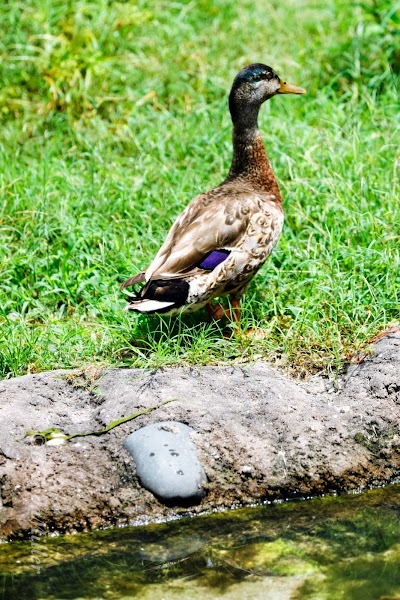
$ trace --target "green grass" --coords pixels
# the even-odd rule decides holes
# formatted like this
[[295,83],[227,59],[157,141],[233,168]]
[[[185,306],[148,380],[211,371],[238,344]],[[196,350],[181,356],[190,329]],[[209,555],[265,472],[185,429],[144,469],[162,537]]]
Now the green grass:
[[[1,1],[0,174],[0,375],[4,377],[46,369],[94,364],[134,366],[216,363],[260,357],[305,369],[337,367],[372,336],[399,318],[399,107],[396,87],[400,70],[399,6],[387,0],[360,5],[334,0],[321,4],[315,0],[183,2],[56,0]],[[266,147],[283,192],[286,220],[279,246],[250,286],[243,308],[243,327],[259,325],[269,334],[261,341],[223,338],[219,325],[207,323],[204,312],[177,318],[142,317],[123,312],[124,298],[118,289],[119,282],[150,262],[173,220],[193,196],[218,184],[225,176],[231,160],[231,130],[226,98],[234,75],[242,66],[255,61],[267,62],[288,81],[308,88],[307,97],[275,97],[262,108],[260,122]]]

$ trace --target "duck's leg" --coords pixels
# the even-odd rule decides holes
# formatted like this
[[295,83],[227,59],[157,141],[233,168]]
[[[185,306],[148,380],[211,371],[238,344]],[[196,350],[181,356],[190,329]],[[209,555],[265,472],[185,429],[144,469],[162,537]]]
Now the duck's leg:
[[210,320],[219,320],[227,316],[228,316],[227,310],[222,307],[222,306],[218,304],[216,305],[212,305],[211,303],[207,303],[206,307],[207,315]]
[[[240,327],[241,311],[241,299],[231,299],[231,305],[229,309],[226,309],[219,304],[215,305],[208,303],[206,306],[207,314],[210,319],[219,320],[225,317],[229,319],[232,323],[233,327],[233,335],[238,336],[243,336],[254,339],[263,339],[267,336],[266,332],[261,329],[253,329],[251,326],[247,331],[243,331]],[[226,332],[223,337],[231,337],[232,332]]]
[[233,332],[235,336],[243,336],[248,338],[261,340],[265,338],[267,334],[264,330],[257,328],[250,327],[245,331],[240,327],[241,311],[241,295],[240,299],[230,297],[231,303],[230,317],[233,325]]
[[238,329],[241,317],[241,300],[232,299],[231,303],[230,316],[231,319],[233,323],[235,329]]
[[210,302],[206,306],[207,314],[210,319],[219,320],[226,317],[232,321],[236,326],[240,320],[241,304],[240,300],[232,300],[230,308],[226,309],[219,304],[213,306]]

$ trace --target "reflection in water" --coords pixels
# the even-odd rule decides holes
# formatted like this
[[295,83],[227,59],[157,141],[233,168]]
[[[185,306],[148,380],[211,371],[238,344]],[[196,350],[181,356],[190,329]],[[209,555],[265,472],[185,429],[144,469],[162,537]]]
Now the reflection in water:
[[225,598],[230,599],[323,600],[327,599],[376,600],[400,600],[400,484],[362,494],[287,503],[234,511],[152,526],[130,528],[43,539],[30,543],[16,543],[0,546],[0,598],[10,600],[103,599],[107,600],[136,598],[157,600]]

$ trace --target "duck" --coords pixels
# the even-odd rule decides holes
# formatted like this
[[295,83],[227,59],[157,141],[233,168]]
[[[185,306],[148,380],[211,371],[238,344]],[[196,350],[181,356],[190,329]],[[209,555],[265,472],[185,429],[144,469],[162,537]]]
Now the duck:
[[248,284],[268,258],[279,239],[283,225],[282,195],[267,155],[258,126],[258,117],[261,104],[276,95],[304,94],[307,90],[284,82],[271,67],[261,63],[254,63],[243,68],[235,77],[229,95],[229,109],[232,121],[233,157],[227,177],[220,185],[193,198],[173,224],[157,254],[147,268],[124,281],[120,287],[128,296],[127,310],[143,314],[175,315],[184,312],[192,312],[205,307],[210,315],[217,320],[228,313],[220,304],[211,303],[214,299],[228,296],[231,308],[229,315],[235,323],[239,323],[241,302]]

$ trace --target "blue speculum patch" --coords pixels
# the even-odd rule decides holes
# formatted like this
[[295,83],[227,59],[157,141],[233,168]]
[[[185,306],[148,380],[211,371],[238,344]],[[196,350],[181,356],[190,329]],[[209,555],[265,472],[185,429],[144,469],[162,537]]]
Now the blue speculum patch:
[[227,258],[230,253],[230,250],[214,250],[207,255],[198,266],[206,270],[213,270]]

